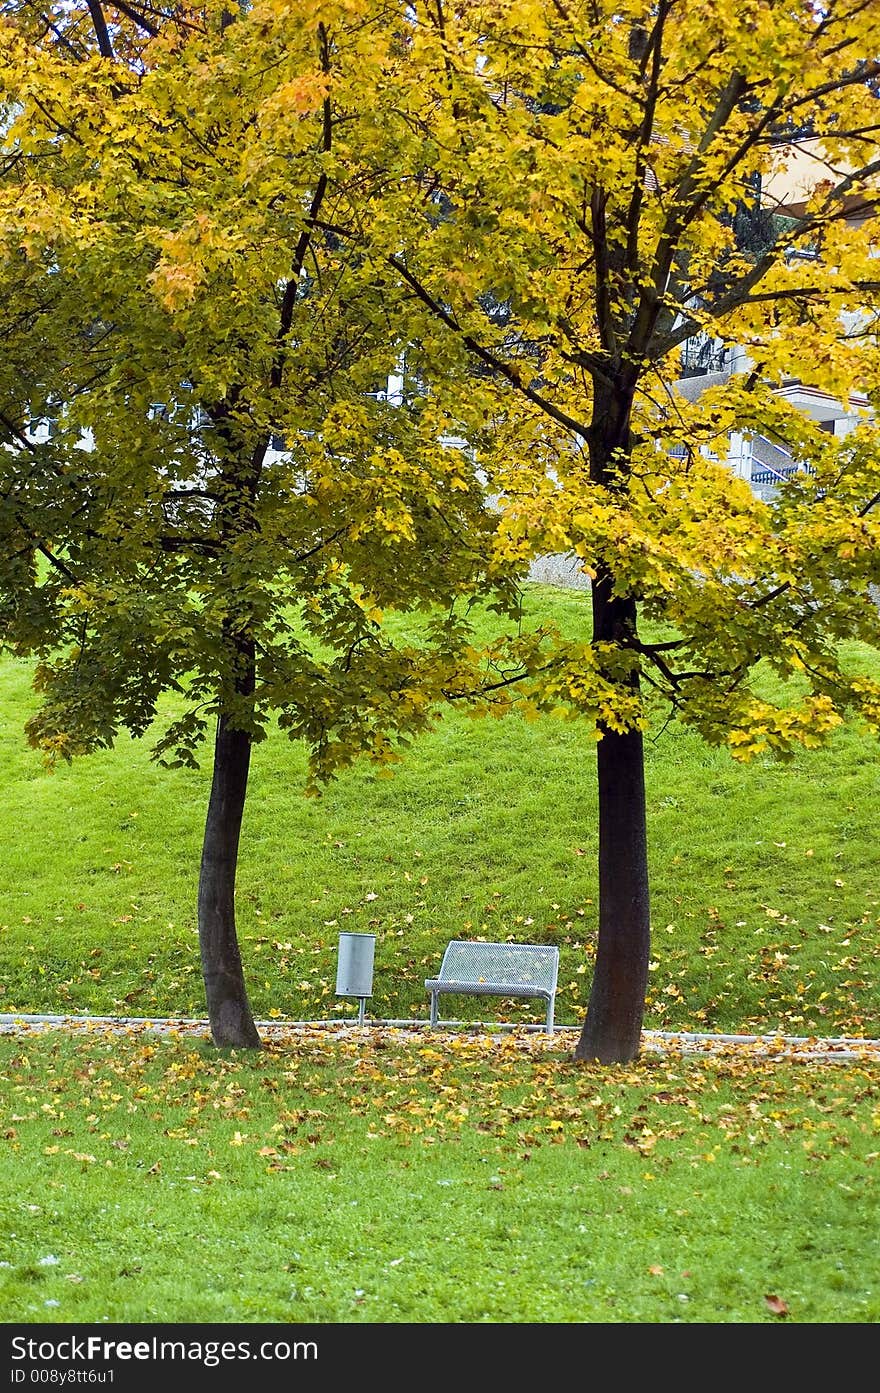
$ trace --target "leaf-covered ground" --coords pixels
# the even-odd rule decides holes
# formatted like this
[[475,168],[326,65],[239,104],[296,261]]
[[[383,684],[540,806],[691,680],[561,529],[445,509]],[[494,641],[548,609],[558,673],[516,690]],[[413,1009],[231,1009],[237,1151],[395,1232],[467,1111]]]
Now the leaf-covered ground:
[[280,1038],[257,1055],[216,1052],[198,1041],[134,1031],[73,1037],[57,1032],[0,1038],[0,1301],[8,1321],[569,1322],[876,1322],[880,1317],[880,1260],[877,1253],[880,1074],[874,1061],[832,1065],[735,1055],[707,1060],[668,1053],[610,1070],[572,1066],[558,1040],[531,1033],[426,1034],[370,1029],[306,1031]]

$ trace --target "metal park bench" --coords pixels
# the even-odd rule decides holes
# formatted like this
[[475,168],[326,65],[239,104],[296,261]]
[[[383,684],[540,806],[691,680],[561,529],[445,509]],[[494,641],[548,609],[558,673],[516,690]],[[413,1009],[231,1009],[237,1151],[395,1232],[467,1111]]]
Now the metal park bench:
[[495,943],[453,940],[446,945],[438,977],[426,979],[425,986],[431,995],[430,1016],[431,1027],[442,1024],[439,1020],[439,998],[441,994],[482,995],[539,998],[546,1002],[546,1032],[553,1034],[555,1000],[560,952],[557,947],[514,943]]

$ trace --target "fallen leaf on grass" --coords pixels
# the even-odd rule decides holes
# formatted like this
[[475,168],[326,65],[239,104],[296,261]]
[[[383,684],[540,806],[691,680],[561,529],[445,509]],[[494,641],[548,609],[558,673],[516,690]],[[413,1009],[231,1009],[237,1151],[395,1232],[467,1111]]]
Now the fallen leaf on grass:
[[783,1317],[789,1314],[789,1308],[786,1302],[778,1296],[774,1294],[766,1294],[764,1298],[766,1304],[770,1311],[777,1316]]

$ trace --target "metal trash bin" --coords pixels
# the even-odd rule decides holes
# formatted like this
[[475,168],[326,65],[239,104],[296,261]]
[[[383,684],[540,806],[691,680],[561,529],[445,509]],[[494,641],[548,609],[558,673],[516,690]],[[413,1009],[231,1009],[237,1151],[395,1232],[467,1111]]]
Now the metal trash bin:
[[360,999],[358,1023],[364,1024],[366,998],[372,995],[375,945],[375,934],[341,933],[339,937],[336,989],[337,996],[354,997]]

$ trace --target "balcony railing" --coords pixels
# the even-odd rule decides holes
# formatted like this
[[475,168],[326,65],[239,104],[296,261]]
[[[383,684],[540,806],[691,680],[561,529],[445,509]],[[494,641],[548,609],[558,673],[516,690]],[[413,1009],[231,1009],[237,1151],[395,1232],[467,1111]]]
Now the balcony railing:
[[681,351],[681,368],[683,376],[696,376],[723,371],[728,363],[728,350],[716,339],[703,334],[698,334],[684,341]]
[[756,434],[749,442],[751,461],[750,480],[753,486],[768,487],[777,486],[797,472],[812,473],[811,467],[796,460],[785,450],[762,436]]

